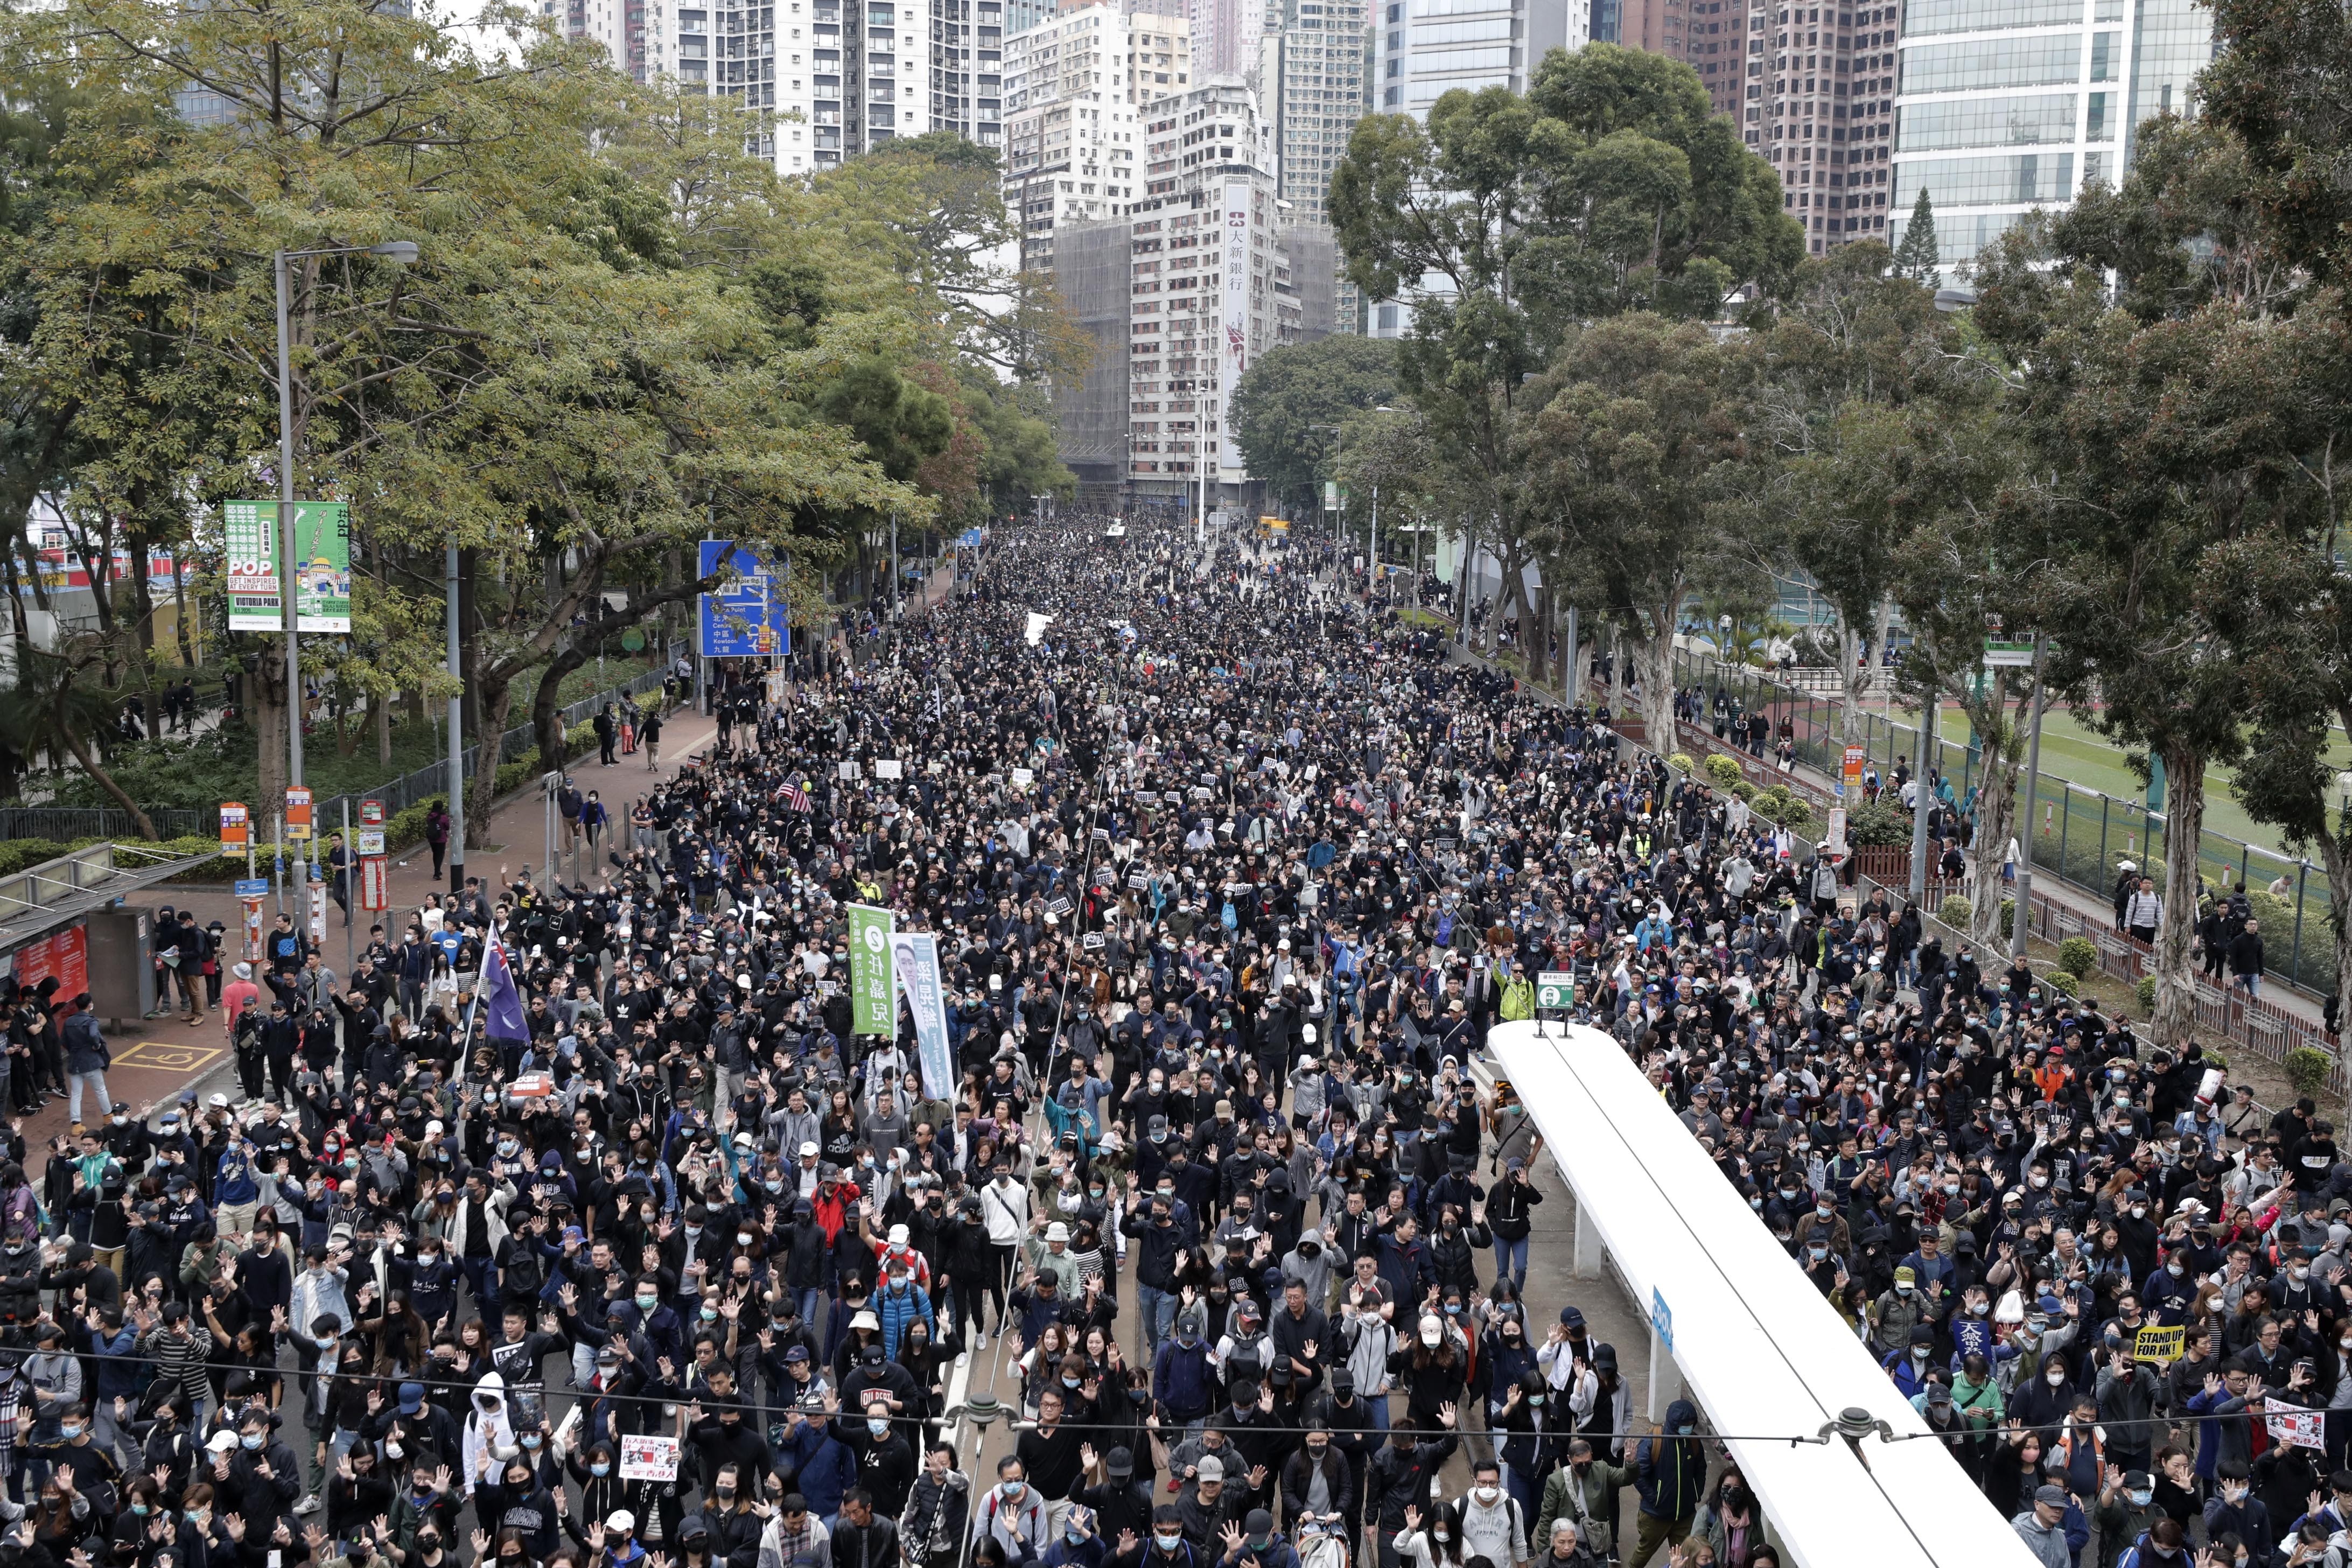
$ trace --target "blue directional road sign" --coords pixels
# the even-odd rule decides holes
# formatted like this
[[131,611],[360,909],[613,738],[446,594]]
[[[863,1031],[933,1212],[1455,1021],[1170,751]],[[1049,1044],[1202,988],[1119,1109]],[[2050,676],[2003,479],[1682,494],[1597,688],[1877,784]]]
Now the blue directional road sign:
[[[761,560],[752,550],[739,546],[733,549],[732,563],[737,575],[719,590],[700,595],[699,647],[704,657],[743,657],[790,653],[790,636],[781,569]],[[708,540],[700,542],[699,574],[707,577],[718,572],[730,542]]]

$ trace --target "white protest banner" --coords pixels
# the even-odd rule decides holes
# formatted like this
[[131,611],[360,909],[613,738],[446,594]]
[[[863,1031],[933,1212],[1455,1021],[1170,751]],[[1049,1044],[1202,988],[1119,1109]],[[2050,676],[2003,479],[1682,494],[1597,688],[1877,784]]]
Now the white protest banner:
[[2325,1412],[2320,1410],[2284,1409],[2274,1406],[2268,1413],[2267,1428],[2273,1445],[2299,1447],[2324,1451],[2326,1447],[2324,1436]]
[[625,1481],[636,1480],[671,1482],[676,1480],[679,1468],[680,1446],[677,1437],[643,1435],[624,1435],[620,1441],[620,1479]]
[[881,780],[898,780],[903,777],[902,763],[897,759],[877,759],[874,763],[875,777]]

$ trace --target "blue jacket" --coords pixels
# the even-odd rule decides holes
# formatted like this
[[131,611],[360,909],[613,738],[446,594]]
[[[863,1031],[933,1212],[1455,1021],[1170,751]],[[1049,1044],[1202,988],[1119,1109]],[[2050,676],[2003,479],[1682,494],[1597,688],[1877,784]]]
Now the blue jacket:
[[895,1289],[887,1283],[868,1298],[877,1310],[886,1355],[895,1359],[899,1351],[902,1336],[909,1323],[919,1321],[936,1331],[933,1311],[928,1292],[919,1289],[910,1281],[905,1288]]
[[[1634,1465],[1641,1513],[1655,1518],[1685,1521],[1694,1517],[1702,1499],[1706,1479],[1706,1462],[1696,1437],[1655,1436],[1642,1439],[1635,1449]],[[1677,1399],[1669,1405],[1664,1425],[1665,1434],[1676,1434],[1685,1426],[1695,1426],[1698,1415],[1691,1401]]]
[[110,1339],[100,1329],[89,1331],[90,1344],[97,1356],[96,1400],[91,1403],[107,1402],[119,1395],[136,1398],[144,1385],[148,1368],[136,1357],[136,1332],[127,1324],[121,1332]]
[[856,1481],[858,1465],[847,1447],[830,1436],[823,1423],[804,1422],[776,1448],[778,1468],[787,1490],[799,1492],[814,1514],[827,1518],[838,1513],[845,1493]]
[[68,1073],[78,1074],[101,1071],[110,1065],[110,1056],[98,1018],[89,1013],[78,1011],[65,1020],[60,1036],[68,1054]]
[[1213,1401],[1208,1346],[1205,1340],[1188,1350],[1173,1335],[1161,1342],[1153,1361],[1152,1393],[1169,1416],[1185,1420],[1197,1419],[1205,1415]]
[[233,1146],[223,1152],[218,1164],[214,1194],[215,1202],[219,1205],[239,1205],[255,1202],[258,1199],[258,1188],[252,1173],[250,1161],[242,1149]]

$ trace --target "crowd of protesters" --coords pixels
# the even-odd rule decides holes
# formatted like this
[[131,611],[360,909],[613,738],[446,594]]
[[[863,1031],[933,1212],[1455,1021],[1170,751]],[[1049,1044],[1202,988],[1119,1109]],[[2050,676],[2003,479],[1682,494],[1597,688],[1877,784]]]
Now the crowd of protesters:
[[[266,1044],[242,1091],[98,1117],[0,1180],[0,1566],[552,1568],[1522,1568],[1782,1566],[1761,1506],[1678,1400],[1659,1427],[1637,1420],[1623,1368],[1576,1305],[1522,1301],[1541,1211],[1537,1126],[1506,1083],[1482,1093],[1472,1068],[1494,1024],[1529,1014],[1537,969],[1572,969],[1593,1021],[1617,1036],[1979,1485],[2052,1566],[2343,1563],[2352,1493],[2346,1172],[2309,1104],[2265,1121],[2090,1005],[1923,937],[1916,913],[1844,889],[1805,845],[1616,740],[1605,708],[1561,710],[1350,595],[1325,550],[1076,525],[1008,530],[961,594],[777,703],[720,680],[726,741],[631,805],[580,879],[506,873],[402,918],[342,976],[297,936],[233,971],[221,1008]],[[927,1075],[908,1015],[895,1037],[854,1031],[847,905],[939,935],[951,1068]],[[1017,1428],[956,1446],[950,1391],[1001,1399]],[[475,992],[509,972],[520,1023],[491,1031]]]

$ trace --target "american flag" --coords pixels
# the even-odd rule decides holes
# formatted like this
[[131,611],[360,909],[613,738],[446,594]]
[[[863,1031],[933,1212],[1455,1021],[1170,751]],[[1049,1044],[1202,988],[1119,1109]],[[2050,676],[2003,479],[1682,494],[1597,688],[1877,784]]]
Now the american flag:
[[783,800],[788,808],[795,813],[807,814],[811,809],[809,799],[804,788],[799,781],[787,782],[783,791]]

